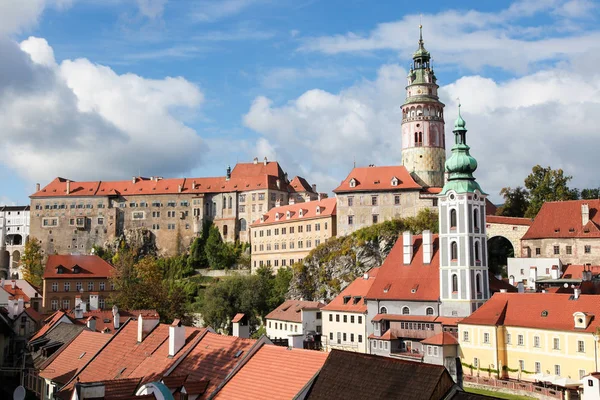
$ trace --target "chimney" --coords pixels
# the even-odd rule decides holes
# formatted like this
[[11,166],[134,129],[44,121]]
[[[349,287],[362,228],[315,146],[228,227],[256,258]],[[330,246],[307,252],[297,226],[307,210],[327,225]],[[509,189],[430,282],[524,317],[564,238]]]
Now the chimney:
[[589,205],[587,204],[582,204],[581,207],[582,225],[583,226],[585,226],[589,221]]
[[253,162],[256,166],[258,163],[258,159],[256,156],[253,161]]
[[79,320],[83,318],[83,312],[79,306],[77,306],[73,309],[74,315],[76,320]]
[[96,330],[96,319],[94,316],[90,316],[86,321],[86,325],[89,330],[94,331]]
[[76,295],[75,298],[75,308],[80,308],[80,306],[82,302],[81,296],[80,295]]
[[194,180],[192,184],[192,189],[196,189],[196,181]]
[[13,280],[11,282],[11,287],[13,290],[16,289],[16,282],[17,281]]
[[250,336],[249,325],[246,316],[243,314],[237,314],[232,322],[232,336],[243,338],[249,338]]
[[132,184],[135,184],[136,182],[136,177],[134,177],[136,176],[132,177]]
[[137,342],[140,343],[143,341],[143,318],[141,312],[138,316],[137,336]]
[[412,235],[410,231],[406,231],[404,232],[403,233],[403,263],[406,265],[410,264],[413,256],[413,252]]
[[16,315],[18,315],[22,313],[24,309],[24,299],[21,297],[19,297],[17,301],[17,310]]
[[40,183],[36,183],[36,192],[39,192],[41,188],[40,185]]
[[286,183],[289,183],[288,174],[286,171],[284,174],[284,179]]
[[96,293],[90,293],[89,299],[90,307],[90,311],[98,310],[99,301],[98,294]]
[[500,293],[507,293],[507,289],[500,289]]
[[268,162],[267,157],[264,157],[264,165],[267,165]]
[[524,286],[523,282],[518,282],[517,287],[518,293],[524,293]]
[[141,312],[138,317],[138,327],[137,335],[138,343],[143,342],[144,334],[149,332],[153,329],[158,325],[159,321],[158,317],[154,318],[143,318]]
[[66,194],[70,194],[70,182],[71,184],[70,180],[66,180]]
[[10,296],[8,300],[7,311],[8,309],[8,316],[11,320],[12,319],[17,315],[15,315],[16,311],[16,301],[15,301],[13,296]]
[[178,192],[181,193],[182,191],[182,186],[180,183],[178,186]]
[[528,285],[530,288],[535,289],[535,285],[537,281],[537,267],[531,265],[530,270]]
[[180,319],[175,319],[169,328],[169,357],[174,357],[178,352],[185,344],[185,327],[181,323]]
[[290,194],[289,201],[289,205],[294,205],[295,203],[295,196],[291,195]]
[[87,303],[85,301],[81,301],[80,307],[85,314],[87,311]]
[[432,235],[430,230],[424,230],[422,234],[423,240],[423,263],[426,264],[430,264],[432,259],[433,248],[432,241]]
[[312,184],[312,190],[315,194],[317,191],[317,186],[316,184]]
[[119,329],[120,325],[120,316],[119,314],[117,305],[113,305],[112,310],[113,318],[113,322],[114,328],[115,330]]
[[226,180],[229,181],[231,177],[231,167],[228,165],[226,172]]
[[559,272],[558,265],[553,265],[551,268],[551,279],[559,279]]
[[576,288],[575,287],[574,292],[573,298],[576,300],[578,299],[581,294],[581,290],[580,288]]

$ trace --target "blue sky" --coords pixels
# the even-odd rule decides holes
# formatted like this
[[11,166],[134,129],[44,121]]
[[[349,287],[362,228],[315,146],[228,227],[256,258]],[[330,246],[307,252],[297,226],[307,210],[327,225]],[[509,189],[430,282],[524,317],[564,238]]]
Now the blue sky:
[[352,163],[386,165],[400,163],[399,106],[403,103],[406,70],[417,41],[419,20],[423,22],[426,47],[431,51],[446,110],[446,135],[456,114],[456,98],[460,96],[474,154],[481,164],[476,176],[495,201],[500,187],[519,185],[535,163],[564,168],[578,187],[600,186],[592,141],[597,141],[600,78],[595,71],[599,56],[598,3],[586,0],[556,0],[428,2],[338,0],[232,0],[210,1],[174,0],[33,0],[26,6],[17,0],[9,0],[1,6],[0,53],[5,49],[5,67],[0,66],[0,103],[6,110],[0,114],[0,203],[26,203],[36,181],[46,185],[55,175],[76,179],[127,179],[133,175],[194,176],[223,175],[227,165],[257,157],[277,159],[292,176],[298,173],[328,192],[349,173]]

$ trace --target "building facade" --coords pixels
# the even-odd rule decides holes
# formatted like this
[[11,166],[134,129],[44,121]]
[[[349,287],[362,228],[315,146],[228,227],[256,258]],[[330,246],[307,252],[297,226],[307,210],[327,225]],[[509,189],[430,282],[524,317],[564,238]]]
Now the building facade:
[[530,227],[521,239],[522,257],[547,258],[559,258],[563,264],[589,264],[596,265],[600,264],[600,200],[571,200],[573,201],[545,202]]
[[77,301],[83,301],[88,304],[90,310],[101,310],[107,307],[107,300],[114,291],[114,287],[110,281],[110,277],[114,274],[114,267],[100,257],[93,255],[49,255],[45,267],[43,278],[43,297],[42,308],[47,311],[68,310],[77,306]]
[[305,258],[314,248],[325,242],[330,238],[336,236],[336,198],[325,198],[327,199],[306,202],[272,208],[251,225],[251,241],[252,245],[251,266],[253,272],[262,266],[270,266],[275,272],[281,267],[289,267]]
[[265,317],[266,325],[266,334],[271,340],[283,339],[288,341],[288,346],[295,348],[302,348],[307,335],[314,334],[320,335],[322,332],[323,322],[321,309],[325,304],[319,302],[295,300],[287,300],[270,313]]
[[531,290],[536,290],[536,282],[541,279],[557,279],[562,275],[563,267],[559,258],[513,258],[511,257],[507,259],[508,263],[507,269],[510,284],[515,286],[522,282],[524,287]]
[[422,27],[420,27],[419,47],[413,55],[413,61],[407,79],[406,100],[402,107],[402,164],[411,174],[417,183],[425,187],[442,187],[444,183],[444,165],[446,158],[445,149],[444,104],[439,101],[437,80],[432,67],[430,53],[425,49],[422,34]]
[[330,351],[334,349],[367,353],[368,348],[367,313],[367,306],[365,297],[375,279],[378,269],[374,268],[355,280],[349,285],[327,305],[321,309],[323,314],[323,335],[322,342],[326,351]]
[[30,210],[29,206],[0,206],[0,275],[17,279],[22,278],[22,273],[20,270],[20,261],[24,246],[29,236],[30,222]]
[[318,196],[310,188],[300,185],[297,192],[277,162],[259,161],[255,159],[253,163],[240,163],[232,170],[228,167],[226,176],[213,178],[185,178],[173,179],[133,177],[130,181],[96,182],[76,182],[61,178],[57,178],[44,188],[39,188],[31,197],[31,235],[41,241],[44,253],[75,253],[88,254],[94,245],[102,246],[131,231],[140,230],[154,242],[161,253],[174,254],[186,247],[199,235],[205,222],[212,221],[219,229],[224,240],[231,242],[237,240],[248,242],[249,223],[278,204],[287,204],[291,195],[296,201]]
[[518,379],[528,381],[556,382],[561,379],[578,381],[589,373],[597,370],[598,362],[598,337],[597,330],[600,326],[593,316],[600,312],[597,296],[548,293],[498,293],[472,315],[459,322],[459,336],[462,362],[468,366],[464,373],[475,373],[479,370],[484,370],[492,376],[502,378]]

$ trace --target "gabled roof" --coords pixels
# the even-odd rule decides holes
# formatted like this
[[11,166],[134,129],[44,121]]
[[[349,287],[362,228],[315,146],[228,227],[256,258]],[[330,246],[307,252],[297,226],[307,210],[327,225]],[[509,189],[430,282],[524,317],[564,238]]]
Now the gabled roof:
[[240,322],[244,317],[246,315],[243,313],[237,313],[232,320],[232,323]]
[[365,302],[365,298],[374,281],[378,271],[378,268],[373,268],[366,273],[367,279],[363,276],[356,279],[328,304],[322,308],[325,311],[337,311],[348,312],[365,313],[367,310],[367,306]]
[[[547,202],[543,204],[533,223],[522,239],[563,238],[600,238],[600,200],[571,200],[573,201]],[[584,227],[582,223],[582,204],[587,204],[589,208],[589,221]]]
[[[404,166],[384,166],[380,167],[373,166],[369,167],[354,167],[346,178],[333,192],[336,193],[346,193],[366,191],[384,191],[407,190],[421,190],[422,188],[412,177]],[[392,181],[396,177],[399,181],[396,187],[392,185]],[[353,188],[350,183],[353,180],[356,182]]]
[[322,367],[329,354],[311,350],[295,349],[265,344],[247,360],[240,370],[225,384],[217,394],[216,399],[244,400],[249,399],[271,399],[276,400],[294,398]]
[[44,325],[30,338],[30,342],[35,340],[41,337],[56,324],[65,318],[67,322],[68,321],[72,322],[65,312],[61,310],[57,310],[56,312],[52,314],[43,321]]
[[315,193],[312,187],[308,182],[307,180],[302,177],[298,176],[296,176],[290,181],[289,186],[289,192],[294,193]]
[[307,399],[312,400],[363,399],[433,400],[443,399],[454,386],[452,378],[444,366],[400,360],[391,358],[337,350],[332,350],[327,360],[321,369],[309,392]]
[[489,223],[499,224],[512,225],[516,225],[531,226],[533,223],[533,219],[527,218],[510,217],[504,216],[486,215],[486,222]]
[[51,328],[46,334],[35,343],[30,341],[30,343],[34,348],[31,355],[35,368],[39,368],[42,363],[50,356],[55,353],[50,350],[58,350],[58,347],[62,346],[69,342],[81,333],[81,331],[86,329],[85,326],[71,324],[69,323],[58,323]]
[[583,272],[585,268],[591,271],[592,275],[596,275],[600,274],[600,266],[595,266],[573,265],[568,265],[563,273],[561,278],[568,279],[583,279]]
[[275,320],[292,322],[301,323],[302,321],[301,310],[306,309],[310,309],[314,310],[323,308],[325,304],[315,301],[287,300],[268,314],[265,318]]
[[[76,319],[74,310],[68,310],[67,314],[75,324],[86,324],[87,319],[91,317],[95,318],[96,322],[96,331],[101,332],[113,334],[115,332],[114,323],[114,318],[112,310],[98,310],[88,311],[82,314],[82,319]],[[159,319],[160,317],[156,310],[124,310],[118,309],[119,317],[119,325],[121,326],[130,318],[137,320],[140,314],[145,319]]]
[[453,335],[448,332],[441,332],[436,335],[421,341],[421,344],[434,345],[442,346],[445,345],[458,345],[458,341]]
[[[314,218],[328,217],[329,216],[336,215],[337,199],[335,197],[324,199],[282,206],[273,208],[263,215],[263,222],[259,219],[253,222],[251,227],[255,228],[260,226],[298,221]],[[286,218],[289,211],[290,217]],[[317,207],[319,207],[319,213],[317,213]],[[302,216],[300,216],[300,210],[302,210]],[[276,214],[280,214],[278,220]]]
[[499,292],[502,290],[506,290],[508,292],[518,292],[518,289],[514,286],[502,279],[499,279],[492,274],[489,274],[489,287],[490,293],[494,293]]
[[431,264],[424,264],[423,255],[422,236],[413,236],[413,257],[411,263],[407,265],[403,265],[403,238],[399,237],[394,246],[380,268],[374,282],[367,294],[367,299],[379,299],[425,301],[437,301],[440,295],[439,272],[439,240],[437,235],[432,235],[432,243],[433,247]]
[[[114,272],[114,267],[103,259],[96,255],[49,255],[46,264],[43,277],[44,279],[53,278],[58,278],[69,279],[78,278],[82,279],[87,278],[109,278]],[[74,272],[75,266],[79,266],[78,272]],[[58,273],[57,269],[61,269],[62,273]]]
[[30,297],[17,285],[15,283],[15,287],[13,290],[12,283],[6,283],[6,281],[5,280],[5,285],[0,288],[7,292],[9,296],[12,296],[18,299],[19,298],[23,298],[24,302],[27,303],[30,301]]
[[91,360],[94,356],[110,338],[110,336],[99,333],[87,331],[81,331],[79,335],[65,347],[57,352],[53,358],[40,373],[41,377],[47,379],[63,384],[67,383],[87,362]]
[[[577,300],[573,300],[573,295],[556,293],[496,293],[470,316],[463,319],[459,324],[478,325],[498,325],[562,331],[594,332],[600,325],[600,302],[597,295],[580,295]],[[590,324],[584,329],[576,329],[573,316],[574,312],[583,312],[592,316]]]

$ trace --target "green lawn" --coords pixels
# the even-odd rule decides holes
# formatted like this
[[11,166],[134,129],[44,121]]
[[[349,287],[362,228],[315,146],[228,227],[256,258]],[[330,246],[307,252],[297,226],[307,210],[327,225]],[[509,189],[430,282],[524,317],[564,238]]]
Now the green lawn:
[[499,399],[520,400],[527,400],[534,399],[533,397],[523,396],[504,393],[473,388],[465,387],[465,391],[471,393],[479,394],[497,398]]

